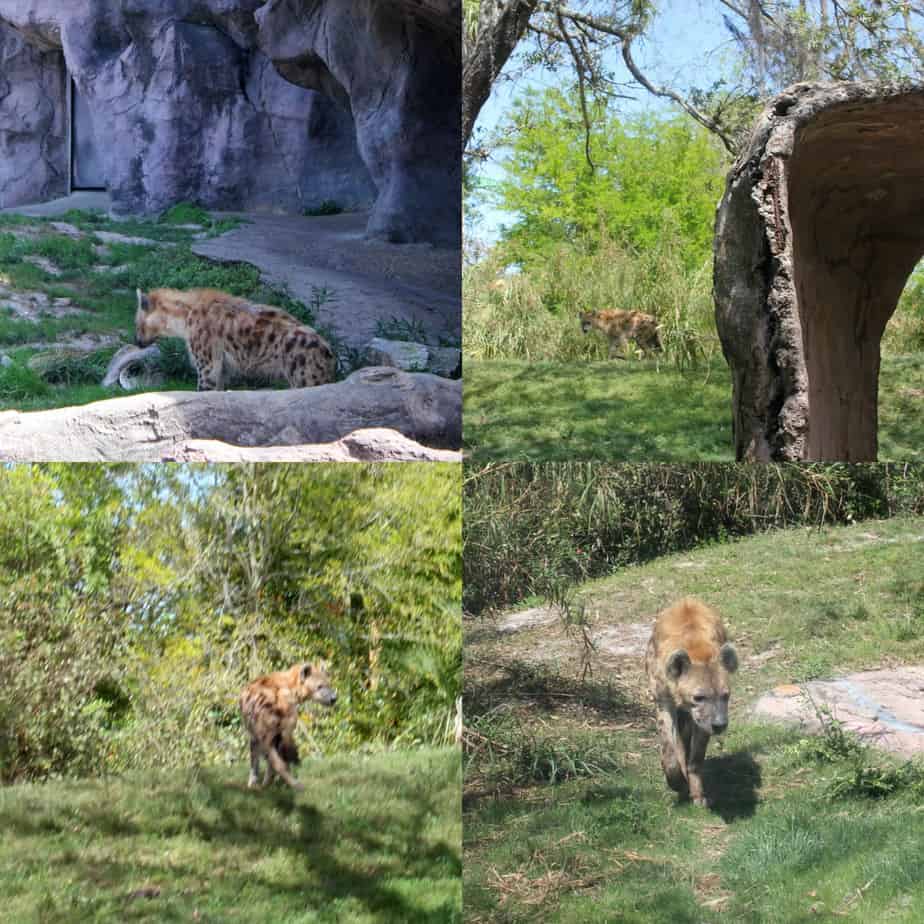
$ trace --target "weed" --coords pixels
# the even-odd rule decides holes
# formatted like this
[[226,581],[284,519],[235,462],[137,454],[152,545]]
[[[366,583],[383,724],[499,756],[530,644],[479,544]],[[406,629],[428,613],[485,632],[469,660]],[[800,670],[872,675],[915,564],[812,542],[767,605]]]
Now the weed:
[[337,215],[344,211],[343,207],[333,200],[323,200],[318,206],[305,209],[303,213],[306,217],[319,217]]
[[183,202],[173,206],[160,215],[158,222],[162,224],[172,224],[177,225],[194,224],[207,227],[211,222],[209,214],[200,206],[187,202]]
[[10,365],[0,367],[0,401],[7,403],[13,403],[33,398],[47,395],[49,391],[49,385],[34,371],[18,363],[14,363]]
[[380,338],[406,342],[426,343],[427,335],[423,325],[418,319],[406,319],[393,316],[387,319],[380,319],[376,322],[375,335]]

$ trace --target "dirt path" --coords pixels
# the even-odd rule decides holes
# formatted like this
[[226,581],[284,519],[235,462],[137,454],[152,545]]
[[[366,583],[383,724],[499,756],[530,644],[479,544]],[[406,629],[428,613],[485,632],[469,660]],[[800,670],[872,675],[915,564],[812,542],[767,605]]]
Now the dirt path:
[[376,323],[394,318],[423,329],[434,344],[442,335],[458,339],[461,328],[460,252],[423,245],[397,245],[364,239],[367,215],[356,213],[314,218],[298,216],[231,213],[214,213],[216,217],[242,217],[248,221],[235,230],[192,246],[195,253],[215,260],[246,261],[258,267],[269,284],[287,287],[292,295],[310,305],[317,289],[330,290],[334,296],[317,309],[318,322],[333,330],[349,347],[362,348],[376,335]]

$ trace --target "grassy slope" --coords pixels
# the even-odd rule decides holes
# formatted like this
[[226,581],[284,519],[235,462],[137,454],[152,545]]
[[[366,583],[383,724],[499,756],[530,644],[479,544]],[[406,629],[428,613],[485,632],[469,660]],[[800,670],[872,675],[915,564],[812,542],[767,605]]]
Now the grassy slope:
[[[731,730],[711,746],[706,781],[716,807],[706,811],[677,801],[662,779],[640,657],[593,656],[593,675],[582,679],[578,646],[557,626],[499,637],[484,622],[469,626],[466,642],[467,722],[474,732],[466,765],[465,896],[470,921],[532,921],[540,901],[545,922],[607,921],[674,924],[726,921],[780,924],[808,921],[917,922],[924,903],[924,792],[920,785],[880,799],[830,795],[832,779],[851,779],[861,759],[834,745],[821,760],[817,739],[802,738],[796,731],[747,721],[747,708],[757,695],[781,682],[828,676],[845,669],[924,661],[924,519],[897,519],[842,528],[785,531],[662,559],[583,586],[580,595],[594,624],[649,621],[661,607],[683,593],[698,594],[723,611],[743,662],[733,690]],[[889,758],[874,752],[861,763],[889,768]]]
[[246,789],[247,768],[140,774],[108,781],[91,780],[15,786],[0,790],[0,892],[4,897],[2,919],[8,923],[145,921],[252,922],[440,922],[461,920],[460,771],[458,751],[447,749],[387,753],[364,757],[353,755],[303,762],[298,774],[307,786],[299,795],[278,784],[260,793]]
[[[570,363],[465,360],[465,443],[475,460],[528,459],[539,461],[590,459],[613,461],[716,461],[733,459],[730,376],[722,359],[715,359],[707,370],[683,374],[665,366],[658,371],[654,361],[621,361]],[[924,355],[883,358],[880,385],[880,460],[924,460]]]

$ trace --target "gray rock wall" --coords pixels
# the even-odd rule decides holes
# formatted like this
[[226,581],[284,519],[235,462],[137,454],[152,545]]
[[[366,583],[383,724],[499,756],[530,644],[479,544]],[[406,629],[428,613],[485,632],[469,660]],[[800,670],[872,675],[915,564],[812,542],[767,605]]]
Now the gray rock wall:
[[[22,85],[46,86],[37,76],[39,49],[63,59],[88,104],[105,153],[107,182],[117,213],[153,213],[183,199],[218,208],[274,208],[297,212],[330,199],[345,208],[373,206],[367,233],[390,240],[458,244],[461,236],[461,0],[83,0],[0,0],[0,19],[27,39],[11,72]],[[33,201],[62,192],[35,180],[25,197]],[[64,120],[64,99],[56,99],[46,117],[57,126]],[[28,155],[13,151],[10,173],[21,172]],[[0,182],[0,196],[12,184]]]
[[[257,208],[298,212],[332,199],[344,208],[369,207],[376,190],[360,157],[350,112],[321,94],[285,82],[255,45],[255,26],[244,3],[119,3],[103,0],[81,5],[48,2],[27,4],[0,0],[0,15],[20,31],[5,30],[21,47],[20,60],[54,60],[61,92],[49,107],[48,119],[67,133],[63,61],[88,104],[104,158],[107,183],[116,213],[157,213],[179,201],[195,201],[212,208]],[[66,192],[70,164],[63,146],[55,166],[61,176],[56,187],[32,183],[4,204],[46,199]],[[14,74],[21,96],[38,95],[41,83],[21,66]],[[6,162],[14,174],[35,162],[34,153],[22,145]],[[39,53],[29,42],[60,46],[61,50]],[[0,195],[13,191],[9,181],[0,184]],[[28,124],[22,135],[43,137]]]
[[60,51],[27,43],[20,34],[0,24],[0,208],[48,199],[67,194],[69,162],[67,146],[66,87],[64,60]]

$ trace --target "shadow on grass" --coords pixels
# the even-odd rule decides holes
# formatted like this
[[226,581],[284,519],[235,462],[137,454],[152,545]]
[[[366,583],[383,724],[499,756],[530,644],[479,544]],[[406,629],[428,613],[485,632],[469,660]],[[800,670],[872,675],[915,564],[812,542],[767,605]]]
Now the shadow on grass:
[[[79,786],[86,797],[66,813],[32,798],[4,803],[0,823],[7,836],[37,839],[28,846],[37,853],[42,850],[57,879],[80,887],[82,912],[89,919],[188,921],[197,901],[212,910],[199,920],[210,921],[215,905],[241,913],[248,908],[305,913],[315,908],[326,922],[325,910],[342,901],[381,921],[412,921],[427,924],[457,919],[445,905],[427,912],[407,896],[395,880],[418,879],[431,882],[461,877],[461,857],[457,847],[432,837],[433,818],[446,816],[445,805],[412,777],[382,770],[369,772],[374,789],[359,793],[349,807],[328,813],[314,805],[310,778],[305,780],[307,792],[298,794],[279,784],[257,792],[222,778],[218,772],[206,771],[183,783],[126,791],[120,783]],[[73,921],[62,897],[61,909],[44,908],[42,921]],[[281,876],[272,861],[264,875],[266,861],[285,853],[288,872]],[[329,792],[314,796],[319,803],[331,800]]]
[[466,719],[470,721],[484,715],[502,705],[514,703],[527,703],[548,714],[564,708],[582,707],[614,722],[649,721],[652,710],[642,706],[611,683],[590,678],[583,680],[558,673],[549,664],[535,664],[517,659],[501,662],[483,663],[479,666],[499,675],[483,682],[467,675],[464,692]]
[[707,759],[703,768],[703,783],[705,793],[710,805],[710,810],[721,817],[726,823],[753,816],[758,802],[758,793],[762,784],[762,773],[759,765],[755,760],[750,751],[740,751],[735,753]]

